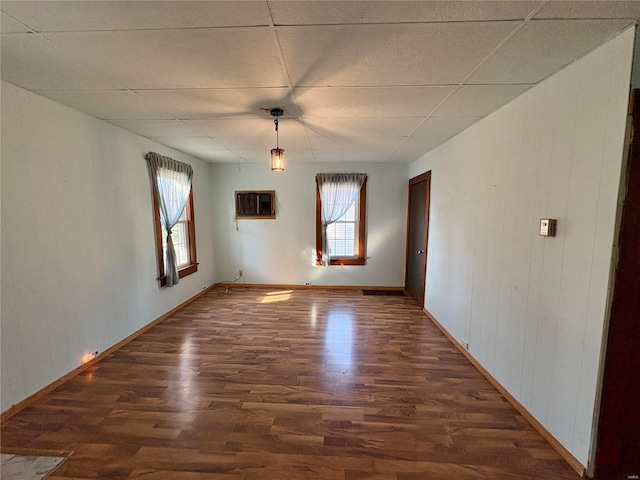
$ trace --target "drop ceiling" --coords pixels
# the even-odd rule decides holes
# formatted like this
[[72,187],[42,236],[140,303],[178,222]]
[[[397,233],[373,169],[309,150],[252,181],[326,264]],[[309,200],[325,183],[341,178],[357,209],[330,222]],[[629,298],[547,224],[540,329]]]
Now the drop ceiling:
[[640,18],[640,1],[298,1],[2,1],[1,6],[1,77],[6,81],[208,162],[269,163],[269,150],[275,147],[275,131],[269,108],[280,107],[286,112],[280,121],[280,146],[285,149],[288,162],[412,162],[560,69],[607,41]]

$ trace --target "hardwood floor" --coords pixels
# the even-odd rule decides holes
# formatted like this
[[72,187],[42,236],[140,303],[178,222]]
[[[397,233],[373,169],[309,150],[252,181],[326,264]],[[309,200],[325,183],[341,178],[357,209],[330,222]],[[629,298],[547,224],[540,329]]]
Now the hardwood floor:
[[230,292],[222,298],[213,290],[2,424],[1,450],[50,450],[75,452],[49,479],[263,479],[398,479],[578,479],[578,475],[450,343],[409,297],[364,297],[360,291],[314,290],[275,291],[253,289]]

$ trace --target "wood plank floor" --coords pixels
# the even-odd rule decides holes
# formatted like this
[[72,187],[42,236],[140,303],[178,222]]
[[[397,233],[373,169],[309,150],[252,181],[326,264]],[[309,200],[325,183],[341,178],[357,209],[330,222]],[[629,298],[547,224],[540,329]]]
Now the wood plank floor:
[[363,296],[360,291],[332,290],[273,291],[253,289],[230,291],[221,298],[213,290],[2,424],[2,451],[21,449],[74,452],[49,480],[98,478],[121,479],[320,479],[325,480],[386,479],[579,479],[562,459],[425,317],[415,301],[409,298]]

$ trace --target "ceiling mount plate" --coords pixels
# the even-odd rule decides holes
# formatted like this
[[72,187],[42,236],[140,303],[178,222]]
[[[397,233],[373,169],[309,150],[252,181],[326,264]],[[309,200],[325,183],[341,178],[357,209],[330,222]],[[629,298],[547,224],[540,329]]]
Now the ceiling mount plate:
[[270,110],[270,114],[275,117],[277,117],[282,116],[284,112],[283,111],[281,108],[273,108]]

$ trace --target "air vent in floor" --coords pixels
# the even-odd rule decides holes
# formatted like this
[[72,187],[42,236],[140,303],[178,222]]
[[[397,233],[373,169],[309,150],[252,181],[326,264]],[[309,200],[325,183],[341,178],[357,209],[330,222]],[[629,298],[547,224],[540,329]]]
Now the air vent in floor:
[[400,290],[389,290],[374,289],[370,290],[363,290],[363,294],[365,295],[372,296],[405,296],[405,295],[404,291]]

